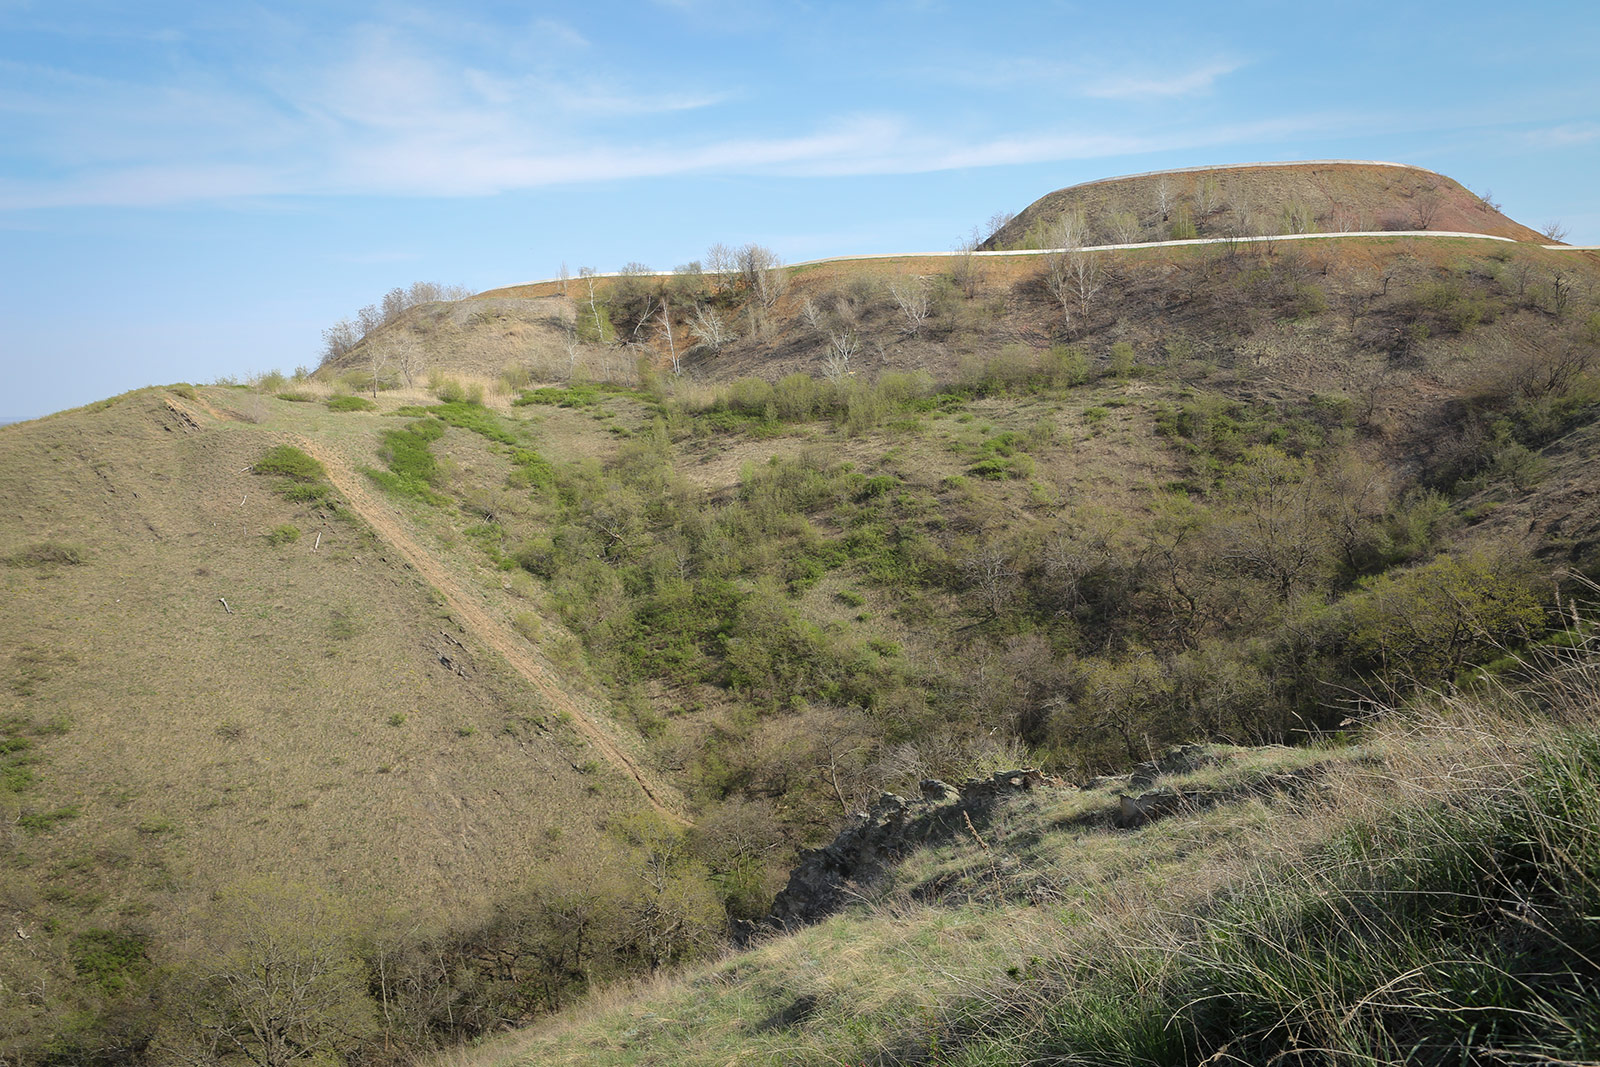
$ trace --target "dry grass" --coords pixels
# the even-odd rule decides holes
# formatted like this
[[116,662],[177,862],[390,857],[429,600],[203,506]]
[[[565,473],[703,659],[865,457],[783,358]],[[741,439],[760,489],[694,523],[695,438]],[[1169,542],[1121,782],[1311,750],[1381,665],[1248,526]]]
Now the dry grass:
[[[212,421],[189,428],[152,391],[88,416],[47,419],[8,435],[0,498],[16,536],[83,546],[80,566],[0,569],[7,609],[0,621],[0,648],[48,648],[54,657],[29,663],[30,685],[0,690],[0,715],[66,723],[66,733],[39,741],[34,783],[19,797],[19,814],[76,806],[78,815],[41,834],[7,831],[7,863],[27,866],[1,903],[22,928],[43,920],[49,898],[67,900],[72,923],[112,924],[130,913],[165,929],[214,886],[255,873],[332,887],[358,901],[400,903],[435,921],[468,914],[517,884],[530,867],[591,846],[607,820],[637,803],[631,786],[607,773],[585,773],[585,745],[440,606],[429,589],[359,523],[285,501],[247,468],[288,428],[312,434],[358,463],[375,463],[376,431],[393,422],[267,399],[261,421]],[[481,593],[500,612],[522,603],[498,582]],[[204,390],[201,399],[219,412],[236,405],[236,390]],[[462,466],[486,461],[464,433],[452,445]],[[272,546],[265,535],[285,523],[303,531],[295,543]],[[477,588],[481,567],[457,562],[466,587]],[[129,877],[119,855],[145,873]]]
[[[1538,763],[1562,728],[1513,693],[1443,699],[1392,715],[1356,749],[1312,750],[1212,748],[1205,766],[1167,780],[1180,788],[1243,788],[1242,799],[1167,819],[1133,832],[1111,831],[1102,816],[1112,799],[1109,789],[1034,793],[999,809],[968,837],[916,852],[898,869],[892,884],[872,890],[847,914],[698,969],[597,993],[579,1007],[525,1032],[440,1061],[452,1067],[547,1064],[903,1063],[908,1062],[1012,1063],[1024,1056],[1071,1062],[1145,1062],[1132,1049],[1169,1039],[1140,1029],[1190,964],[1212,966],[1204,945],[1218,908],[1257,899],[1293,909],[1305,877],[1337,894],[1347,877],[1366,877],[1366,867],[1341,875],[1336,844],[1358,827],[1381,843],[1398,813],[1465,810],[1485,796],[1512,796],[1537,786]],[[1311,771],[1316,785],[1293,796],[1252,793],[1248,786],[1264,776]],[[1564,700],[1592,726],[1596,675],[1568,677]],[[1427,1005],[1432,992],[1397,980],[1389,1001]],[[1074,1054],[1059,1042],[1068,1034],[1127,1046]],[[1348,1019],[1377,1020],[1376,1040],[1385,1040],[1375,1004],[1357,1005]],[[1348,1028],[1328,1039],[1367,1040]],[[1356,1056],[1339,1062],[1389,1062],[1375,1049],[1372,1061]],[[1305,1005],[1308,1028],[1322,1017]]]

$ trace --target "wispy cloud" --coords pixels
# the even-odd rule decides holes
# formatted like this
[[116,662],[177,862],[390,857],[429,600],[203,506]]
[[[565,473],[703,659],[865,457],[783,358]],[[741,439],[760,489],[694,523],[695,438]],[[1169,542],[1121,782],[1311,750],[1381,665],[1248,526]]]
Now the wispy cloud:
[[539,18],[533,24],[533,32],[550,44],[559,47],[571,49],[588,49],[592,43],[572,26],[562,21],[546,18]]
[[[688,120],[738,98],[717,85],[662,88],[591,61],[567,62],[560,55],[523,63],[526,39],[560,39],[572,50],[588,47],[581,34],[563,23],[544,21],[497,53],[477,27],[460,31],[473,47],[437,46],[432,23],[415,32],[397,25],[356,25],[312,55],[292,55],[242,71],[189,70],[164,83],[143,83],[13,63],[0,63],[0,131],[10,135],[10,162],[0,177],[0,209],[166,205],[197,201],[311,195],[476,196],[561,184],[696,174],[823,176],[912,173],[1094,158],[1226,143],[1261,134],[1265,126],[1127,130],[1083,121],[996,131],[980,119],[941,128],[894,114],[792,115],[755,126],[747,118],[719,124]],[[1136,99],[1202,91],[1238,65],[1219,61],[1169,79],[1094,83],[1090,95]]]
[[1563,148],[1589,144],[1600,139],[1600,124],[1588,123],[1570,123],[1552,127],[1530,131],[1525,134],[1525,141],[1532,146],[1542,148]]
[[1115,76],[1089,85],[1083,91],[1086,96],[1101,99],[1134,100],[1182,97],[1211,91],[1219,79],[1239,69],[1242,64],[1231,61],[1218,61],[1183,73],[1163,76]]
[[792,136],[704,139],[697,142],[580,142],[483,121],[469,128],[433,121],[343,142],[313,163],[293,167],[209,164],[125,167],[55,183],[0,183],[0,208],[170,204],[194,200],[283,195],[477,196],[556,185],[699,174],[733,174],[811,177],[900,174],[1087,159],[1253,142],[1343,124],[1343,119],[1311,116],[1243,125],[1193,126],[1176,132],[1106,133],[1046,130],[967,138],[919,128],[896,116],[869,115],[844,118]]

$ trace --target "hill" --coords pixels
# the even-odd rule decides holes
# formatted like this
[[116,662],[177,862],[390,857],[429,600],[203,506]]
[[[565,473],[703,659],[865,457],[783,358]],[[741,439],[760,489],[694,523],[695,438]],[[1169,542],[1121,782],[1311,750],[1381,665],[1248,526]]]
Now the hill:
[[[824,842],[881,793],[1034,765],[1073,780],[1118,773],[1182,742],[1230,745],[1223,791],[1242,789],[1262,759],[1292,777],[1364,707],[1431,685],[1480,686],[1566,640],[1559,622],[1600,567],[1600,516],[1591,476],[1600,407],[1600,258],[1528,242],[1399,235],[1135,249],[1070,256],[967,255],[778,266],[764,249],[742,249],[736,269],[569,279],[396,308],[308,375],[148,390],[0,431],[8,689],[0,693],[8,870],[0,982],[34,992],[0,1009],[7,1057],[21,1063],[200,1058],[194,1042],[254,1042],[237,981],[263,950],[311,959],[324,1014],[294,1032],[316,1055],[409,1056],[533,1020],[619,977],[668,972],[765,919],[801,850]],[[991,866],[1017,848],[1002,804],[971,833]],[[839,1052],[914,1060],[921,1051],[848,1039]],[[1078,814],[1046,807],[1015,818],[1071,826]],[[1015,900],[998,893],[992,937],[1005,938]],[[1327,757],[1359,778],[1361,748]],[[1409,760],[1399,736],[1380,741],[1384,760]]]
[[1429,230],[1478,233],[1530,242],[1545,240],[1540,234],[1504,216],[1497,206],[1444,175],[1402,164],[1331,160],[1300,163],[1198,167],[1095,181],[1057,190],[1028,206],[983,242],[986,249],[1058,247],[1073,243],[1087,245],[1120,244],[1191,238],[1283,234]]

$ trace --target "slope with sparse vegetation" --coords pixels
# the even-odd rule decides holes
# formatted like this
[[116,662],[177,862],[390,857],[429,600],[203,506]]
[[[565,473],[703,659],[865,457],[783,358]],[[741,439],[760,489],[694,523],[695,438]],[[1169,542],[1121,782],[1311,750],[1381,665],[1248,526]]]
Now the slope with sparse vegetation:
[[[1576,641],[1561,614],[1599,565],[1600,513],[1590,485],[1600,399],[1600,260],[1527,243],[1388,237],[1024,257],[839,262],[786,270],[754,245],[660,277],[641,270],[393,309],[318,369],[241,384],[147,390],[0,432],[7,688],[0,695],[5,918],[20,932],[0,954],[4,1063],[228,1059],[405,1058],[527,1022],[616,980],[674,973],[765,914],[798,849],[819,843],[881,791],[1035,763],[1073,779],[1118,772],[1181,741],[1295,749],[1217,748],[1224,805],[1129,836],[1096,829],[1105,790],[1028,801],[878,886],[871,914],[773,943],[696,981],[728,993],[690,1026],[561,1022],[548,1041],[645,1060],[729,1059],[743,1042],[797,1059],[986,1062],[988,1041],[1129,1062],[1204,1059],[1237,1031],[1244,1061],[1330,1038],[1327,1015],[1273,1026],[1270,1000],[1190,1013],[1229,968],[1258,967],[1135,909],[1105,917],[1130,878],[1213,917],[1236,897],[1275,924],[1289,921],[1232,859],[1188,884],[1178,854],[1237,857],[1267,824],[1293,827],[1284,870],[1330,871],[1338,849],[1367,838],[1423,885],[1447,885],[1353,799],[1449,733],[1431,726],[1412,756],[1398,731],[1339,741],[1375,708],[1421,690],[1519,678],[1519,659]],[[303,1007],[266,1027],[245,975],[277,960],[306,982],[270,992]],[[1244,788],[1263,760],[1334,785],[1281,800]],[[1530,767],[1568,741],[1530,720],[1500,766]],[[1090,1044],[1048,1007],[1098,999],[1116,1009]],[[1118,951],[1103,977],[1073,972],[1074,939],[1092,929]],[[1513,1017],[1536,1009],[1513,988],[1492,1039],[1532,1047]],[[1379,1051],[1415,1019],[1370,1029],[1360,1007],[1346,1038]],[[1496,930],[1460,950],[1518,975]],[[1578,968],[1534,992],[1554,1005],[1590,979]],[[922,998],[902,984],[920,958],[943,969]],[[1392,936],[1336,909],[1306,922]],[[1101,863],[1107,881],[1062,882],[1060,869]],[[1397,889],[1328,881],[1327,900]]]

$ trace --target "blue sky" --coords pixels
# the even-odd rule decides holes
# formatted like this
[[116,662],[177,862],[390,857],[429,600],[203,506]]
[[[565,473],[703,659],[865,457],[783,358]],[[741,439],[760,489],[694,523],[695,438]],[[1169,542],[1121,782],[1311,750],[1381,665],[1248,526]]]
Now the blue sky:
[[144,385],[315,365],[322,327],[419,278],[481,289],[636,260],[662,269],[700,257],[710,243],[763,242],[791,262],[833,254],[944,250],[990,216],[1077,181],[1165,167],[1296,158],[1376,158],[1433,167],[1502,202],[1508,214],[1535,227],[1559,218],[1575,243],[1600,243],[1600,5],[1573,0],[1521,3],[1144,3],[796,2],[765,0],[424,4],[0,1],[0,360],[6,371],[0,416],[34,416]]

